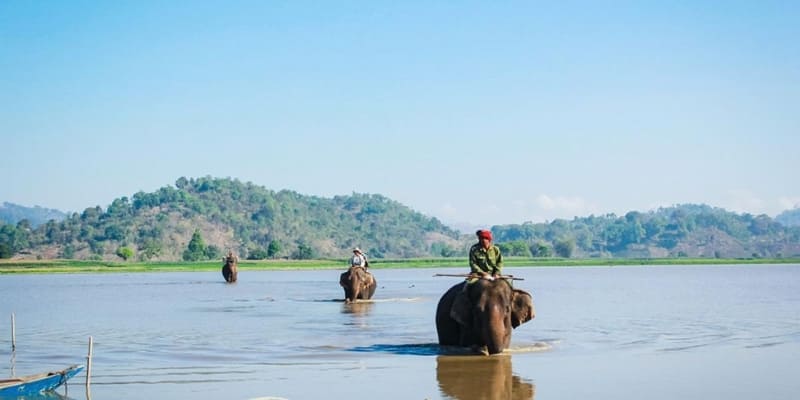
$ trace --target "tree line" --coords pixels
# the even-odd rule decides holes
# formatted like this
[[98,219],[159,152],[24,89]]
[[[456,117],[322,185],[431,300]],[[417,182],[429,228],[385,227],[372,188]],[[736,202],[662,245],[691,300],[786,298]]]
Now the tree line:
[[9,257],[15,254],[33,254],[45,258],[172,260],[184,259],[188,260],[213,259],[229,249],[249,259],[280,258],[306,259],[347,256],[355,246],[366,248],[372,257],[411,258],[429,256],[431,241],[441,249],[451,249],[459,244],[459,233],[434,218],[428,217],[384,196],[372,194],[357,194],[327,198],[302,195],[289,190],[275,191],[234,179],[205,177],[193,179],[181,177],[171,186],[163,187],[151,193],[139,192],[132,196],[115,199],[107,208],[90,207],[79,213],[73,213],[60,221],[51,220],[37,227],[25,220],[0,226],[0,257]]
[[[441,223],[438,219],[426,216],[382,195],[357,193],[330,198],[302,195],[289,190],[275,191],[234,179],[205,177],[188,179],[182,176],[175,183],[150,193],[140,192],[116,199],[105,209],[97,206],[34,226],[28,219],[14,223],[0,222],[0,259],[15,256],[46,258],[159,261],[220,259],[230,249],[245,259],[287,258],[292,259],[332,258],[347,257],[354,246],[362,247],[373,258],[463,257],[474,240],[472,233],[463,234]],[[765,215],[738,214],[710,206],[689,204],[662,208],[648,212],[631,211],[622,216],[610,214],[544,222],[492,226],[495,240],[505,255],[513,257],[725,257],[787,257],[800,255],[800,227],[783,225]]]
[[521,256],[546,257],[554,254],[561,257],[666,257],[713,257],[717,258],[762,257],[787,257],[800,255],[800,229],[796,226],[785,226],[765,215],[738,214],[706,205],[687,204],[661,208],[648,212],[631,211],[622,216],[607,214],[602,216],[576,217],[572,220],[557,220],[547,223],[528,223],[496,226],[492,228],[498,241],[503,242],[508,253]]

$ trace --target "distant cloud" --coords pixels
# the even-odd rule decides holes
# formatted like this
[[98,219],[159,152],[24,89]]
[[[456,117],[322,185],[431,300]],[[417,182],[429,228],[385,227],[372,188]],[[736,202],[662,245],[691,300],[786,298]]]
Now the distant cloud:
[[482,208],[486,215],[493,215],[498,224],[515,224],[527,222],[539,223],[559,219],[570,219],[576,216],[582,217],[597,212],[598,207],[577,196],[556,196],[541,194],[533,198],[521,199],[513,199],[501,206],[495,204]]
[[761,199],[750,192],[745,190],[731,190],[728,194],[727,206],[723,205],[722,207],[737,213],[742,213],[761,214],[766,212],[765,202]]
[[781,211],[794,209],[796,208],[800,208],[800,197],[778,197],[778,203],[782,210]]
[[558,218],[571,218],[575,216],[583,216],[591,213],[598,208],[590,204],[581,197],[576,196],[572,197],[568,196],[550,196],[545,194],[541,194],[535,198],[534,204],[540,209],[548,214],[556,216]]
[[726,203],[720,206],[730,211],[741,213],[747,213],[755,215],[765,214],[773,217],[780,213],[800,206],[800,196],[781,196],[774,200],[765,200],[747,191],[740,190],[728,192],[730,197]]
[[773,217],[783,211],[800,206],[800,196],[786,196],[765,200],[747,191],[728,192],[726,197],[718,201],[694,202],[689,201],[668,203],[651,202],[643,206],[625,204],[605,205],[601,206],[580,196],[571,196],[547,194],[540,194],[529,197],[506,198],[502,196],[486,198],[464,196],[433,207],[429,215],[435,216],[448,225],[464,232],[470,232],[476,229],[489,227],[495,225],[520,224],[527,222],[540,223],[561,219],[569,219],[614,213],[620,216],[630,211],[646,212],[680,204],[705,204],[738,213],[748,213],[754,215],[766,214]]
[[447,225],[462,232],[471,232],[477,229],[482,229],[492,225],[493,223],[485,221],[492,221],[496,218],[500,211],[496,205],[480,206],[471,207],[467,206],[460,208],[450,203],[445,203],[437,208],[434,215]]
[[444,203],[439,210],[440,214],[439,213],[439,218],[446,220],[451,220],[458,217],[458,209],[450,203]]

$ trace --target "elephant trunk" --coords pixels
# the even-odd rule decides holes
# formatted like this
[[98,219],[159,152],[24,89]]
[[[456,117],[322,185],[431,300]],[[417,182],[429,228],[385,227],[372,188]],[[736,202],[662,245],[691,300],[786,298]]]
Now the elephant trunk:
[[350,282],[352,293],[352,300],[354,301],[359,298],[361,290],[361,286],[360,277],[355,271],[351,273]]
[[487,321],[481,324],[483,332],[481,332],[489,354],[497,354],[502,352],[509,345],[511,328],[510,323],[510,319],[506,311],[506,307],[502,304],[491,304],[484,310]]

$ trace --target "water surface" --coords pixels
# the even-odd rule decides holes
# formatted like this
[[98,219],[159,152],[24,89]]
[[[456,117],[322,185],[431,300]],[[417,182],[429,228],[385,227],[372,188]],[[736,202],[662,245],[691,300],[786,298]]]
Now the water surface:
[[[237,284],[225,284],[220,272],[179,273],[0,275],[0,332],[0,376],[23,375],[85,362],[89,336],[94,338],[91,399],[241,399],[274,398],[301,399],[338,398],[354,395],[391,399],[572,399],[576,398],[655,399],[753,399],[796,399],[800,389],[796,364],[800,351],[800,265],[746,265],[742,266],[547,267],[508,268],[507,272],[526,279],[514,285],[533,293],[538,317],[513,332],[511,350],[493,357],[460,354],[456,349],[439,349],[433,318],[438,298],[459,279],[432,276],[437,273],[460,273],[466,269],[373,270],[379,283],[373,302],[344,305],[337,271],[241,271]],[[67,393],[69,399],[86,399],[83,373],[72,380]],[[10,314],[16,313],[17,350],[11,353]]]

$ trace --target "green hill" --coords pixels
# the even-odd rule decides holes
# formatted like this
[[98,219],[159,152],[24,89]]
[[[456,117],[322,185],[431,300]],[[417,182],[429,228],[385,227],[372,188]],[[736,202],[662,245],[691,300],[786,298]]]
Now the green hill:
[[785,227],[765,215],[738,214],[705,205],[688,204],[665,208],[645,213],[632,211],[621,217],[612,214],[554,221],[548,223],[496,226],[492,228],[496,237],[495,241],[505,242],[505,254],[542,256],[557,255],[564,257],[610,257],[633,258],[692,257],[728,258],[771,257],[796,257],[800,255],[800,227]]
[[774,218],[779,223],[785,226],[800,226],[800,207],[797,207],[791,210],[787,210],[781,213]]
[[[292,191],[275,191],[234,179],[204,178],[188,179],[181,177],[175,184],[150,193],[141,192],[114,200],[106,209],[95,207],[35,226],[27,220],[11,223],[0,223],[0,258],[51,259],[55,258],[118,261],[123,259],[148,261],[215,260],[230,249],[244,259],[286,258],[291,259],[346,259],[355,245],[364,249],[373,258],[464,257],[474,238],[471,232],[463,235],[434,219],[378,194],[355,194],[330,198],[302,195]],[[765,215],[738,214],[704,205],[690,205],[663,208],[647,213],[632,211],[622,216],[611,214],[548,222],[492,226],[495,240],[506,256],[584,258],[643,258],[688,257],[723,258],[800,257],[800,227],[783,225]]]
[[[96,206],[71,215],[61,222],[51,221],[37,228],[26,227],[22,230],[8,224],[0,228],[0,256],[14,254],[25,257],[118,260],[122,257],[156,261],[214,259],[231,249],[244,258],[292,258],[297,259],[347,257],[355,246],[361,247],[372,257],[407,258],[429,256],[432,249],[442,253],[461,251],[458,233],[438,221],[380,195],[358,194],[328,198],[302,195],[292,191],[275,191],[233,179],[200,178],[188,179],[182,177],[172,186],[163,187],[152,193],[138,192],[131,197],[116,198],[106,210]],[[186,252],[194,237],[192,251]]]

